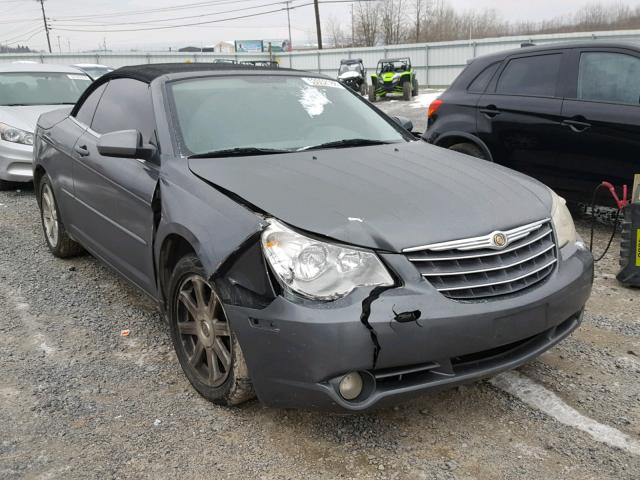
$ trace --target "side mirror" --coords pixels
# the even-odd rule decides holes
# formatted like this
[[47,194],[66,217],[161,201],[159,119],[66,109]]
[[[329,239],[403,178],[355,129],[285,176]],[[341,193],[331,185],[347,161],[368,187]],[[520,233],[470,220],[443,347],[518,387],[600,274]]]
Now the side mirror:
[[97,145],[97,149],[100,154],[104,156],[110,157],[131,158],[147,160],[151,159],[156,150],[151,146],[144,146],[142,135],[138,130],[122,130],[103,134],[99,139]]
[[395,116],[391,118],[395,121],[395,122],[408,131],[411,132],[413,128],[413,124],[411,120],[405,117],[401,116]]

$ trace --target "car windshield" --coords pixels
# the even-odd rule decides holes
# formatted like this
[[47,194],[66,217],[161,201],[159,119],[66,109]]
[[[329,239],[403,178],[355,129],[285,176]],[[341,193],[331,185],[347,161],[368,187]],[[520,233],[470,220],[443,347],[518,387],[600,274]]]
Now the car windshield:
[[339,71],[340,75],[347,72],[351,71],[359,73],[361,73],[362,69],[361,70],[360,64],[341,64]]
[[112,71],[112,69],[107,67],[81,67],[81,69],[94,79],[94,80],[98,78],[111,71]]
[[292,151],[316,147],[327,143],[358,139],[360,144],[376,142],[384,143],[406,141],[404,136],[388,121],[336,81],[322,78],[266,75],[246,75],[240,76],[195,78],[170,83],[169,87],[181,140],[189,155],[231,149],[260,148]]
[[393,61],[391,62],[383,62],[378,65],[378,73],[383,73],[394,72],[398,73],[403,72],[409,70],[407,61]]
[[90,78],[82,73],[14,72],[0,73],[0,105],[5,106],[38,105],[74,104],[82,93],[91,82]]

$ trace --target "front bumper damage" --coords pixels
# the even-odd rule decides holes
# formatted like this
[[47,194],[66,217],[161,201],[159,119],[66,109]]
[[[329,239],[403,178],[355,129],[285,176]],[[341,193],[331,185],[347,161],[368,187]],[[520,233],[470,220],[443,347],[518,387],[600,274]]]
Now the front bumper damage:
[[[520,365],[535,358],[570,334],[580,324],[583,308],[590,294],[593,277],[593,262],[590,253],[572,244],[561,249],[557,269],[543,282],[521,294],[483,302],[460,302],[445,298],[420,276],[413,265],[402,254],[384,254],[380,257],[404,281],[401,286],[388,289],[363,289],[335,302],[321,303],[291,299],[279,295],[272,301],[251,308],[240,302],[225,304],[225,310],[242,347],[257,395],[264,404],[279,407],[310,408],[343,412],[357,412],[391,404],[426,391],[433,391],[476,380]],[[364,392],[352,402],[340,397],[337,386],[342,376],[353,371],[359,371],[365,380]]]

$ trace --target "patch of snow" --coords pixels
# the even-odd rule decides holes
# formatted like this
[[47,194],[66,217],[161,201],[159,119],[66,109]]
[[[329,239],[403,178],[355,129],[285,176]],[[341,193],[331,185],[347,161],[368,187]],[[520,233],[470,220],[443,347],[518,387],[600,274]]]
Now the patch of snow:
[[327,97],[325,93],[317,88],[310,86],[306,86],[301,91],[299,102],[311,118],[322,114],[325,106],[331,102]]
[[441,95],[445,90],[434,90],[426,93],[423,93],[415,97],[413,102],[408,106],[415,109],[427,109],[431,103]]

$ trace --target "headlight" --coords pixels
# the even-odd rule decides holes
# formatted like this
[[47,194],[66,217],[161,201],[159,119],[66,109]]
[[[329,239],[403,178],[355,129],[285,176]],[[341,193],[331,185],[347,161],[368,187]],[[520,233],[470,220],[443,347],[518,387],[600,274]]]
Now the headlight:
[[401,76],[401,74],[397,73],[395,73],[392,78],[392,81],[397,81]]
[[316,300],[332,300],[345,296],[359,286],[392,286],[394,281],[378,257],[373,252],[336,245],[304,236],[290,229],[281,223],[272,219],[261,237],[263,251],[275,274],[283,287],[302,296]]
[[560,248],[571,242],[577,242],[577,235],[572,217],[566,205],[566,201],[562,197],[558,196],[555,192],[551,191],[552,199],[552,208],[551,215],[554,226],[558,244]]
[[9,142],[27,145],[33,145],[33,134],[29,132],[10,126],[6,124],[0,123],[0,137],[1,139]]

